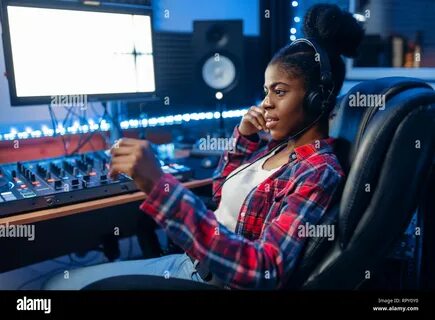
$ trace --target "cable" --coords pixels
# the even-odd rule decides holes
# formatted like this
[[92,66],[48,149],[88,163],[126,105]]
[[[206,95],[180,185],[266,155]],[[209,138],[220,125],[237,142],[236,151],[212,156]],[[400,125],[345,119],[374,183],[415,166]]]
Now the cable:
[[82,142],[81,140],[83,136],[80,138],[78,146],[70,153],[67,155],[71,156],[75,154],[80,151],[81,148],[85,146],[96,133],[96,131],[93,132],[91,132]]
[[[99,135],[101,136],[104,141],[106,145],[110,145],[110,140],[107,135],[102,134],[101,130],[100,132],[99,130]],[[102,105],[104,110],[102,115],[101,116],[102,118],[105,114],[107,117],[111,117],[110,116],[106,110],[106,107]],[[93,104],[89,104],[94,114],[96,114],[98,113],[95,108]],[[92,145],[93,150],[95,150],[94,145],[93,147],[92,141],[90,141],[91,147]]]
[[[52,122],[53,132],[54,130],[53,136],[56,136],[56,129],[58,125],[58,122],[53,109],[51,105],[48,105],[49,113]],[[67,155],[67,148],[65,140],[63,135],[61,133],[61,138],[65,155]]]
[[[78,146],[68,155],[73,155],[77,153],[84,145],[86,145],[95,134],[100,132],[96,131],[98,130],[91,132],[82,142],[80,139]],[[103,120],[107,115],[107,109],[108,108],[104,107],[104,113],[101,118],[99,122],[98,127],[100,127]]]
[[[62,123],[62,126],[65,128],[69,126],[68,124],[68,120],[70,120],[70,116],[75,113],[72,112],[73,108],[64,106],[64,110],[68,111]],[[65,136],[66,150],[68,150],[69,146],[70,146],[72,134],[68,134],[66,135]],[[71,124],[73,119],[71,116]],[[67,155],[68,151],[67,153],[64,155]]]
[[105,111],[110,119],[113,126],[117,128],[116,129],[121,137],[123,137],[123,132],[118,120],[115,120],[113,116],[108,112],[107,107],[107,103],[103,102],[102,104],[105,109]]
[[[84,134],[82,133],[80,134],[79,135],[79,139],[77,143],[77,144],[79,147],[82,143],[84,136]],[[75,114],[78,119],[80,125],[82,125],[83,121],[83,120],[80,114],[75,113]],[[74,152],[70,154],[70,155],[74,154]]]
[[[106,103],[102,103],[102,105],[104,109],[104,113],[99,122],[99,127],[104,119],[107,117],[110,119],[112,124],[117,128],[120,133],[121,137],[122,135],[122,129],[119,124],[119,122],[114,119],[110,114],[108,111]],[[92,137],[98,132],[96,131],[92,131],[86,139],[77,146],[69,155],[73,155],[79,151],[85,144],[89,142]]]

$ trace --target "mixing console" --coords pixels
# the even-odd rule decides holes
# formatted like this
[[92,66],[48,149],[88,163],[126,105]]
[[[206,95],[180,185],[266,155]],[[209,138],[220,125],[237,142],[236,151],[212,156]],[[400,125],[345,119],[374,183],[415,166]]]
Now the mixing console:
[[[115,179],[109,178],[108,171],[110,159],[104,151],[99,151],[73,156],[4,164],[0,165],[0,217],[29,211],[79,202],[87,200],[107,197],[132,192],[139,191],[134,182],[129,176],[121,174]],[[172,163],[162,165],[162,171],[173,174],[179,181],[185,181],[191,178],[193,170],[180,164]]]

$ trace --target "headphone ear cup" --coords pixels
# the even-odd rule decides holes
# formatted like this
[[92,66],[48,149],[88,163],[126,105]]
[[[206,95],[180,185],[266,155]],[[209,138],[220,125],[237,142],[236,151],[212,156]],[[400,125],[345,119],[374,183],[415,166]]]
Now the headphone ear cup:
[[305,111],[311,116],[317,116],[322,110],[323,99],[321,94],[319,91],[316,90],[312,91],[307,95],[306,94],[304,103],[305,107]]

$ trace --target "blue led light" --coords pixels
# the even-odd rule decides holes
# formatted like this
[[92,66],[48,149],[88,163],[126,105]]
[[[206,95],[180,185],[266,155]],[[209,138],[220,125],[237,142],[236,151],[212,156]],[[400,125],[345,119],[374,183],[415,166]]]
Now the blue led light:
[[135,119],[132,119],[128,121],[128,123],[131,129],[132,128],[138,128],[139,126],[139,121]]
[[56,129],[56,134],[64,135],[66,133],[66,129],[61,125],[59,125]]
[[[81,124],[77,121],[74,122],[72,126],[64,127],[60,123],[55,130],[46,125],[41,125],[41,129],[34,129],[30,127],[25,127],[23,131],[19,131],[15,126],[11,128],[9,133],[0,133],[0,141],[4,140],[27,139],[32,138],[51,137],[57,135],[61,135],[83,133],[92,132],[97,130],[104,131],[109,131],[111,128],[111,124],[104,119],[97,122],[93,119],[89,119],[87,124]],[[154,117],[146,119],[131,119],[120,121],[120,128],[125,129],[140,128],[178,124],[185,123],[192,121],[209,120],[213,119],[228,118],[241,117],[246,113],[248,109],[239,109],[221,112],[206,112],[179,114],[158,117]]]
[[87,125],[82,125],[80,128],[81,132],[85,133],[89,132],[89,126]]
[[42,128],[43,135],[46,137],[50,137],[54,135],[54,130],[49,128],[45,125],[43,125]]
[[294,18],[294,22],[299,23],[301,21],[300,17],[296,16]]
[[18,139],[26,139],[30,136],[29,135],[27,132],[18,132],[17,137],[18,135]]
[[296,28],[291,28],[290,30],[291,34],[295,34],[296,32]]
[[182,120],[186,122],[189,122],[191,120],[191,116],[188,114],[183,114],[182,116]]
[[243,109],[239,110],[239,116],[242,117],[247,113],[248,109]]
[[165,123],[165,117],[158,117],[157,120],[157,124],[162,125],[166,124]]
[[95,131],[99,129],[99,125],[95,123],[91,123],[91,120],[90,123],[90,127],[91,131]]
[[[38,130],[35,130],[31,132],[32,139],[33,138],[40,138],[42,135],[42,131]],[[0,139],[1,141],[1,137]]]
[[111,125],[110,124],[105,121],[107,120],[102,120],[100,126],[100,130],[103,131],[109,131],[111,127]]
[[293,7],[297,7],[298,5],[298,1],[292,1],[292,5]]
[[295,35],[291,35],[290,38],[291,41],[295,41],[296,40],[296,36]]
[[168,116],[166,117],[165,118],[165,122],[168,124],[172,124],[174,121],[174,116]]
[[157,118],[149,118],[148,121],[148,125],[152,127],[157,125]]

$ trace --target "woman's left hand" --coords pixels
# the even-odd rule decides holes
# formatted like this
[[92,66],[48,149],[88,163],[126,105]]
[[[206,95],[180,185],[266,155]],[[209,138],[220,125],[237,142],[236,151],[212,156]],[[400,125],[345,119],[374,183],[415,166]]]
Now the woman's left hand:
[[116,177],[117,174],[124,173],[132,178],[140,189],[146,193],[150,193],[153,187],[159,180],[163,174],[160,164],[151,148],[151,143],[145,140],[140,140],[128,138],[121,138],[111,149],[112,160],[111,158],[109,175],[111,178]]

